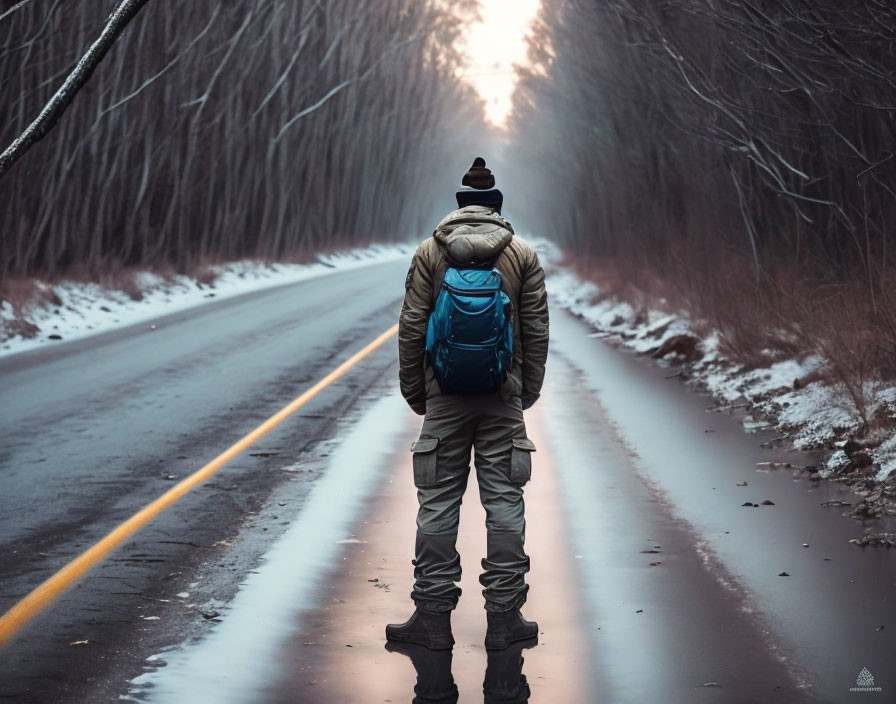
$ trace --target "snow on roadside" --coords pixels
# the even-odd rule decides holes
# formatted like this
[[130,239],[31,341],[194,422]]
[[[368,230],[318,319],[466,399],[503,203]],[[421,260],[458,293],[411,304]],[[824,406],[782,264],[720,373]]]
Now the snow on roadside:
[[[854,404],[843,389],[822,379],[824,360],[814,354],[801,359],[781,359],[768,350],[768,364],[748,369],[721,354],[719,332],[698,333],[687,314],[648,309],[639,311],[627,302],[603,293],[594,282],[582,280],[571,270],[561,265],[563,251],[545,240],[531,240],[548,274],[548,292],[553,305],[565,308],[593,325],[596,335],[638,354],[649,354],[682,363],[682,377],[713,395],[719,410],[739,409],[746,430],[775,429],[779,439],[788,441],[798,450],[821,449],[830,453],[819,467],[806,468],[816,477],[842,479],[853,484],[866,484],[857,490],[869,499],[859,503],[864,516],[894,511],[885,494],[896,494],[896,434],[886,430],[860,438],[861,420]],[[892,415],[896,406],[896,386],[869,384],[864,391],[870,416],[877,411]],[[882,485],[874,491],[866,488],[876,481]],[[691,355],[676,352],[692,350]]]
[[879,481],[882,481],[896,477],[896,433],[884,441],[879,447],[875,449],[872,455],[875,462],[880,468],[875,478]]
[[[97,284],[69,281],[52,284],[36,282],[46,298],[58,301],[29,304],[18,317],[9,301],[0,301],[0,356],[49,345],[60,339],[69,341],[180,311],[216,299],[224,299],[244,293],[317,277],[331,272],[357,268],[408,257],[414,252],[413,245],[377,245],[318,256],[317,262],[300,264],[284,263],[267,264],[256,260],[244,260],[208,267],[215,280],[207,284],[181,274],[168,279],[150,272],[140,272],[133,278],[141,297],[138,301],[124,291],[104,288]],[[36,336],[28,337],[11,332],[21,328],[21,321],[37,326]]]

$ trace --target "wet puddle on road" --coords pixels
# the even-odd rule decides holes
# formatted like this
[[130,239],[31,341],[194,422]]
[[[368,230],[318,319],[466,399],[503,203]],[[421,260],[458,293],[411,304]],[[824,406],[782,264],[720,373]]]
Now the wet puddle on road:
[[[325,592],[321,607],[303,615],[299,634],[291,638],[280,659],[282,675],[262,700],[317,703],[380,702],[407,702],[413,698],[415,685],[436,701],[451,701],[438,696],[456,684],[460,702],[482,701],[484,686],[493,691],[499,683],[520,685],[521,674],[527,679],[533,702],[588,702],[589,657],[567,533],[555,478],[547,451],[540,454],[534,476],[526,491],[527,547],[534,567],[527,577],[531,588],[523,613],[540,624],[539,643],[532,648],[486,653],[483,644],[486,620],[478,577],[479,562],[485,553],[485,514],[479,502],[476,482],[472,474],[462,507],[458,546],[463,565],[462,596],[451,620],[456,644],[452,653],[432,653],[423,648],[385,645],[384,624],[405,620],[414,608],[410,598],[417,500],[412,481],[411,454],[406,452],[396,457],[398,466],[371,504],[375,507],[358,533],[359,542],[349,545],[340,568]],[[537,447],[547,447],[539,424],[530,422],[529,433]]]

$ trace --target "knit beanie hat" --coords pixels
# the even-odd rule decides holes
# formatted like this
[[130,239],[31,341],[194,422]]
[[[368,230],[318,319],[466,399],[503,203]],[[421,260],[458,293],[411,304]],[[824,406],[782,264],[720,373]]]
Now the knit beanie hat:
[[495,186],[495,179],[492,173],[486,166],[485,160],[481,157],[476,157],[472,165],[463,177],[461,189],[455,195],[460,208],[472,205],[480,205],[492,208],[500,213],[503,202],[503,194]]
[[462,185],[481,190],[491,189],[495,187],[495,179],[491,172],[486,166],[485,160],[481,157],[476,157],[471,167],[464,176],[462,180]]

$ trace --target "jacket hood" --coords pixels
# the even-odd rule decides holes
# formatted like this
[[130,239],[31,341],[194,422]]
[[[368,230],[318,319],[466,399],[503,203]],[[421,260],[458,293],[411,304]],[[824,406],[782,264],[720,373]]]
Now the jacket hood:
[[512,239],[514,232],[509,222],[491,208],[483,206],[467,206],[451,212],[438,224],[433,235],[441,247],[451,264],[457,266],[481,266],[488,265],[496,259]]

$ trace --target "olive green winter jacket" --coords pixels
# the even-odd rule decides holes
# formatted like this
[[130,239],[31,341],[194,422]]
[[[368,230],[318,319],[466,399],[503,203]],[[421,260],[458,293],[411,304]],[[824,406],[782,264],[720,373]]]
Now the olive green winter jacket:
[[424,415],[427,399],[441,394],[439,385],[425,352],[427,325],[447,266],[479,266],[491,264],[501,272],[504,289],[513,304],[513,365],[500,391],[505,401],[519,395],[524,409],[530,407],[539,397],[544,375],[548,346],[549,317],[543,270],[535,252],[525,241],[514,235],[511,225],[500,214],[485,206],[469,206],[451,212],[438,225],[432,237],[423,242],[416,251],[406,278],[406,292],[399,322],[399,377],[401,392],[412,409],[419,414]]

